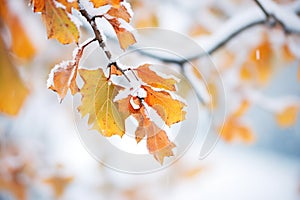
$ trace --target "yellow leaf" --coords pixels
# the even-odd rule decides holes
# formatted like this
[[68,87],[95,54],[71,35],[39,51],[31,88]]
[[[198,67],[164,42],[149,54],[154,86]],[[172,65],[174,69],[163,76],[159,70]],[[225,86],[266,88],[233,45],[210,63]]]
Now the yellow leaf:
[[204,35],[208,35],[212,33],[206,29],[206,28],[199,24],[196,25],[192,26],[189,31],[189,35],[193,37],[203,36]]
[[152,134],[147,136],[147,147],[149,151],[150,154],[153,154],[154,158],[162,164],[164,160],[165,157],[173,156],[174,155],[172,149],[176,147],[176,145],[170,141],[165,131],[159,128],[152,122],[148,125],[147,130],[147,132]]
[[43,20],[46,25],[47,30],[48,38],[53,38],[57,39],[60,43],[64,44],[68,44],[74,42],[78,43],[79,36],[79,32],[76,26],[71,20],[67,13],[63,8],[57,7],[53,1],[54,0],[45,0],[45,5],[43,10],[42,13]]
[[90,2],[92,2],[95,8],[96,8],[106,5],[112,5],[112,6],[117,8],[119,7],[121,2],[123,2],[123,0],[90,0]]
[[250,80],[253,78],[253,74],[251,70],[251,68],[252,66],[247,63],[244,63],[241,67],[240,71],[240,75],[241,79],[245,81]]
[[29,92],[28,90],[19,76],[17,71],[14,67],[10,59],[7,51],[0,37],[0,112],[2,112],[11,115],[17,115],[25,100]]
[[185,106],[185,104],[178,100],[173,99],[169,93],[164,91],[156,91],[154,90],[150,87],[146,86],[142,86],[143,90],[144,88],[147,93],[147,95],[145,98],[145,102],[155,110],[158,114],[165,122],[168,126],[184,120],[186,112],[182,110]]
[[289,106],[281,112],[276,115],[276,119],[279,126],[283,127],[287,127],[291,126],[295,124],[297,120],[298,107],[296,106]]
[[100,69],[95,70],[79,69],[79,73],[84,82],[84,84],[80,91],[82,95],[82,102],[78,109],[82,116],[83,117],[89,114],[89,118],[88,123],[93,124],[93,128],[99,131],[103,135],[107,137],[114,135],[118,135],[123,136],[124,132],[124,120],[118,111],[114,101],[113,100],[115,96],[118,92],[120,88],[112,84],[104,75],[103,71]]
[[123,6],[121,6],[118,8],[113,8],[115,7],[110,8],[108,12],[106,13],[113,17],[117,18],[121,18],[122,19],[128,23],[130,22],[130,19],[131,17],[127,10],[125,6],[121,5]]
[[176,91],[176,86],[175,88],[176,80],[172,78],[162,78],[161,76],[157,75],[154,71],[150,69],[151,64],[145,64],[140,66],[136,69],[135,69],[140,79],[141,77],[142,81],[151,86],[158,88],[160,88],[172,91]]
[[48,88],[54,91],[59,95],[60,101],[62,101],[66,95],[69,88],[70,88],[71,92],[72,95],[76,94],[79,90],[77,85],[76,83],[77,71],[79,63],[80,60],[82,56],[83,50],[82,48],[79,48],[75,56],[74,60],[63,62],[53,68],[51,72],[51,76],[49,78],[51,83],[52,81],[51,85],[48,85]]
[[119,21],[115,18],[111,18],[113,19],[107,19],[110,24],[111,24],[115,31],[117,35],[120,45],[120,47],[124,50],[128,48],[128,47],[136,42],[134,35],[130,32],[128,31],[124,28],[120,27],[121,25]]

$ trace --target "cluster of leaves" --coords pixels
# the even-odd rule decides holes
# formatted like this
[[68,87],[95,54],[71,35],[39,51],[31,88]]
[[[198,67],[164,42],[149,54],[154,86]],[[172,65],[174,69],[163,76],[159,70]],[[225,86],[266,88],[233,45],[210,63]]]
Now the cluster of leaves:
[[[126,132],[125,127],[125,122],[127,118],[131,116],[136,120],[138,125],[135,132],[137,143],[146,138],[148,151],[162,164],[165,156],[173,156],[173,149],[176,145],[168,139],[167,133],[149,116],[150,111],[155,111],[160,118],[164,121],[165,125],[170,126],[185,119],[184,103],[174,98],[176,90],[176,80],[172,78],[164,78],[151,69],[151,64],[144,64],[134,69],[128,68],[122,70],[117,62],[110,62],[106,67],[109,72],[105,74],[105,67],[100,67],[94,70],[84,69],[79,68],[80,61],[87,46],[93,42],[97,41],[110,61],[110,53],[106,48],[96,21],[97,17],[107,20],[115,31],[121,47],[124,50],[136,42],[133,34],[122,26],[122,23],[130,23],[131,17],[128,5],[121,0],[112,1],[104,0],[90,0],[94,7],[109,6],[107,13],[92,16],[76,1],[72,2],[61,0],[32,0],[32,3],[34,12],[40,12],[47,28],[48,37],[57,39],[61,44],[68,44],[73,42],[78,43],[79,35],[79,29],[72,20],[72,12],[78,10],[90,25],[96,37],[79,45],[74,51],[72,60],[62,62],[54,67],[49,75],[48,84],[48,88],[58,93],[60,103],[64,98],[70,88],[72,96],[79,92],[82,94],[82,101],[78,109],[83,117],[89,115],[88,123],[94,129],[98,130],[103,136],[108,137],[115,135],[123,136]],[[129,82],[129,88],[125,88],[112,79],[114,78],[125,79]],[[76,80],[79,74],[84,83],[80,90],[77,84]],[[121,93],[128,91],[126,98],[119,99],[115,98]],[[135,80],[131,80],[126,73],[134,74]],[[133,86],[133,81],[138,82],[138,86]]]

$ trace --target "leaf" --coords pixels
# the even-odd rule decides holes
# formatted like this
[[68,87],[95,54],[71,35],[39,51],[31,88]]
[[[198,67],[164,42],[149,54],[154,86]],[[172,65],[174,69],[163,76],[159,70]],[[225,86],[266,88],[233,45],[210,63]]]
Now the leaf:
[[145,102],[155,110],[158,114],[165,122],[168,126],[184,120],[186,112],[182,110],[184,109],[182,108],[186,105],[185,104],[178,100],[173,99],[169,93],[165,91],[156,91],[154,90],[150,87],[146,86],[142,86],[143,90],[144,88],[147,93],[147,95],[145,98]]
[[176,89],[175,85],[177,82],[175,79],[171,78],[163,78],[155,73],[154,71],[150,69],[151,64],[145,64],[140,66],[136,69],[135,69],[140,79],[141,77],[142,81],[151,86],[158,88],[160,88],[172,91],[176,91]]
[[79,36],[79,32],[75,24],[72,22],[65,9],[56,6],[54,1],[52,0],[44,0],[43,4],[38,1],[34,0],[33,3],[35,12],[42,12],[42,17],[47,29],[48,39],[53,38],[57,39],[60,43],[64,44],[68,44],[74,42],[78,43]]
[[99,8],[99,7],[107,5],[111,5],[116,8],[118,8],[119,7],[121,2],[123,2],[123,0],[90,0],[90,2],[92,2],[95,8]]
[[285,43],[282,47],[282,52],[284,53],[282,53],[285,60],[288,61],[288,62],[293,61],[296,59],[295,55],[292,53],[288,45]]
[[52,69],[48,80],[49,82],[47,87],[57,93],[60,99],[60,103],[63,100],[67,93],[68,89],[70,89],[73,96],[75,94],[80,91],[76,83],[77,72],[80,59],[81,59],[83,52],[83,48],[80,48],[76,49],[77,52],[72,60],[65,62],[65,61],[56,66]]
[[289,127],[295,124],[296,124],[297,118],[298,107],[296,106],[289,106],[286,108],[281,112],[277,114],[276,115],[276,120],[279,126],[284,127]]
[[148,134],[147,141],[147,147],[149,151],[150,154],[153,154],[154,158],[162,164],[164,160],[165,157],[173,156],[174,155],[172,149],[176,147],[176,145],[169,140],[167,135],[165,131],[161,129],[160,129],[151,121],[147,128],[147,132],[152,134]]
[[17,115],[20,109],[24,103],[26,98],[28,95],[29,91],[25,86],[23,82],[19,76],[17,71],[13,65],[6,49],[4,46],[3,42],[0,37],[0,112],[2,112],[11,115]]
[[248,109],[250,105],[249,101],[245,100],[243,100],[241,104],[237,110],[231,115],[235,118],[236,118],[240,117],[245,114],[245,113]]
[[106,13],[113,17],[117,18],[121,18],[122,19],[128,23],[130,22],[130,19],[131,17],[127,10],[127,8],[123,5],[117,8],[114,7],[110,8],[108,12]]
[[120,45],[120,47],[124,50],[128,48],[128,47],[136,42],[134,35],[130,32],[128,31],[124,28],[122,28],[120,22],[115,18],[111,18],[113,19],[107,19],[110,24],[111,24],[115,31],[117,35]]
[[81,90],[82,98],[81,105],[77,108],[83,117],[89,114],[89,118],[88,123],[89,125],[93,124],[93,129],[97,130],[104,136],[109,137],[113,135],[118,135],[123,136],[125,132],[124,129],[125,129],[124,120],[118,111],[115,102],[112,101],[116,95],[121,88],[108,81],[101,69],[93,70],[79,69],[79,73],[84,82],[84,84]]
[[[135,13],[134,27],[137,28],[157,27],[159,26],[159,20],[156,14],[156,13],[150,11],[146,13],[145,12],[141,12],[140,16],[139,13],[140,12]],[[149,8],[144,8],[147,9]]]

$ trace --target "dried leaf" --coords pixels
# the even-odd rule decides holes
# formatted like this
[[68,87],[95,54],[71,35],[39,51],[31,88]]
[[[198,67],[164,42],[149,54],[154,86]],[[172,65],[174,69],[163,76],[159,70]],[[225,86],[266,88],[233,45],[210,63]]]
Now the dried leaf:
[[186,112],[182,110],[184,109],[185,104],[178,100],[173,99],[169,93],[164,91],[156,91],[154,90],[150,87],[146,86],[142,86],[143,90],[144,88],[147,93],[147,95],[145,98],[145,102],[155,110],[158,114],[165,122],[168,126],[184,120]]
[[128,23],[130,22],[130,19],[131,17],[127,10],[127,8],[123,5],[118,8],[113,8],[115,7],[110,8],[108,12],[106,13],[113,17],[117,18],[121,18],[122,19]]
[[175,79],[171,78],[162,78],[161,76],[157,75],[157,73],[150,69],[151,64],[145,64],[140,66],[136,69],[133,71],[136,71],[140,79],[141,77],[142,81],[151,86],[158,88],[160,88],[172,91],[176,91],[176,89],[175,84],[177,83]]
[[120,22],[115,18],[111,18],[113,19],[107,19],[110,24],[111,24],[115,31],[117,35],[120,45],[120,47],[124,50],[128,48],[128,47],[136,42],[134,35],[130,32],[124,28],[122,28]]
[[92,2],[95,8],[96,8],[107,5],[111,5],[116,8],[118,8],[119,7],[121,2],[123,2],[123,0],[90,0],[90,2]]
[[237,119],[233,118],[229,118],[224,124],[222,128],[222,130],[220,130],[221,137],[226,141],[231,142],[237,139],[239,139],[243,141],[243,142],[250,143],[254,141],[254,135],[251,129],[248,127],[239,123]]
[[74,59],[66,62],[63,62],[53,68],[49,76],[49,83],[48,88],[52,90],[57,93],[61,101],[63,100],[67,93],[68,89],[70,89],[72,95],[76,94],[79,90],[77,85],[76,82],[77,73],[79,62],[81,58],[83,53],[83,49],[82,48],[78,48],[76,53]]
[[113,100],[115,96],[121,88],[111,83],[104,75],[103,71],[100,69],[95,70],[79,69],[79,73],[84,82],[83,88],[82,86],[81,90],[82,98],[81,105],[77,108],[83,117],[89,114],[89,118],[88,123],[93,124],[93,128],[99,131],[103,135],[107,137],[114,135],[118,135],[123,136],[125,132],[124,129],[124,119],[119,113],[115,104]]
[[296,106],[289,106],[286,108],[281,112],[277,114],[276,115],[276,119],[279,126],[284,127],[289,127],[295,124],[297,120],[298,107]]
[[0,112],[2,112],[11,115],[17,115],[25,100],[29,92],[29,91],[25,86],[23,82],[19,76],[17,71],[13,65],[11,61],[7,51],[0,37]]
[[[74,42],[78,43],[79,36],[79,32],[76,26],[71,20],[66,10],[60,7],[57,7],[54,1],[52,0],[44,0],[44,5],[42,10],[40,10],[42,6],[38,6],[35,12],[42,12],[42,17],[47,29],[48,38],[53,38],[57,39],[60,43],[64,44],[68,44]],[[34,1],[34,9],[37,4],[35,3],[40,1]]]

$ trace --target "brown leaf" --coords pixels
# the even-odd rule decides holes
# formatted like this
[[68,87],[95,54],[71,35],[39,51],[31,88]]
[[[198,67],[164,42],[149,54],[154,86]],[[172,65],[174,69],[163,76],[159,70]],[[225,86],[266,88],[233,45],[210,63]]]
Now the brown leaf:
[[158,88],[160,88],[172,91],[176,91],[176,89],[175,84],[177,83],[175,79],[171,78],[162,78],[161,76],[157,75],[157,73],[150,69],[151,64],[145,64],[140,66],[136,69],[133,71],[136,71],[140,79],[141,77],[142,81],[151,86]]
[[144,88],[147,93],[147,95],[145,98],[145,102],[155,110],[158,114],[165,122],[168,126],[184,120],[186,112],[182,110],[185,106],[185,104],[178,100],[173,99],[169,93],[164,91],[156,91],[154,90],[150,87],[146,86],[142,86],[143,90]]
[[111,18],[113,19],[107,19],[110,24],[111,24],[115,31],[117,35],[120,45],[120,47],[124,50],[128,48],[128,47],[136,42],[134,35],[130,32],[128,31],[124,28],[120,27],[121,25],[119,21],[115,18]]
[[108,12],[106,13],[113,17],[117,18],[121,18],[122,19],[128,23],[130,22],[130,19],[131,17],[127,10],[127,8],[123,5],[117,8],[114,7],[110,8]]
[[31,4],[33,5],[33,11],[36,12],[42,12],[44,10],[45,4],[45,0],[31,0]]
[[90,2],[92,2],[95,8],[96,8],[107,5],[111,5],[116,8],[118,8],[119,7],[121,2],[123,2],[123,0],[90,0]]
[[20,109],[24,103],[29,91],[24,84],[19,75],[17,71],[13,65],[9,56],[8,53],[7,49],[5,47],[0,37],[0,112],[2,112],[11,115],[17,115]]
[[61,101],[63,100],[67,93],[68,89],[70,89],[72,95],[76,94],[79,90],[76,81],[78,66],[83,53],[83,49],[82,48],[78,48],[74,58],[72,60],[60,63],[60,64],[55,66],[52,70],[49,77],[49,81],[51,84],[47,87],[57,93]]

